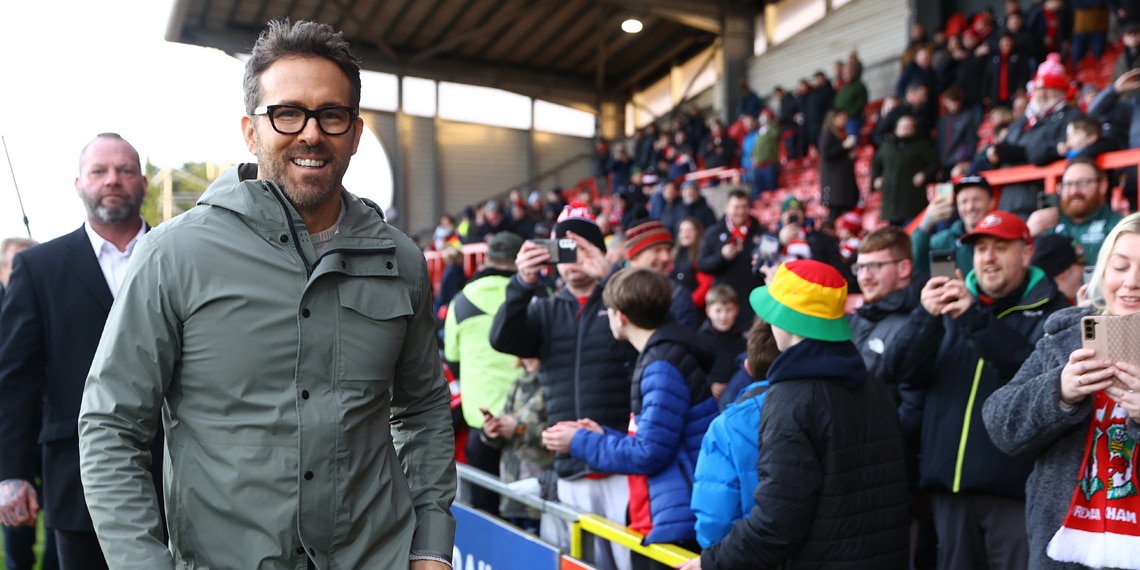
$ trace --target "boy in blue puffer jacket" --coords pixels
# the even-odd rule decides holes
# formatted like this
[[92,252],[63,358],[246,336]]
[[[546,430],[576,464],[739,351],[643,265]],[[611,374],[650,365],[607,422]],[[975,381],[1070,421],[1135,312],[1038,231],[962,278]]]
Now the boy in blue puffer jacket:
[[702,438],[718,409],[704,378],[713,363],[716,354],[693,334],[670,318],[671,287],[666,277],[647,269],[627,268],[613,274],[602,295],[607,308],[612,333],[616,339],[629,341],[640,353],[633,375],[632,414],[628,434],[609,428],[603,428],[589,418],[560,422],[543,432],[543,441],[548,449],[566,453],[604,472],[629,474],[630,491],[629,528],[645,536],[643,544],[672,543],[695,549],[695,517],[690,507],[691,483]]
[[747,356],[744,362],[745,372],[753,378],[760,378],[740,391],[740,398],[711,423],[703,441],[696,468],[691,506],[696,516],[696,536],[702,548],[706,548],[718,542],[727,535],[734,521],[748,516],[755,504],[753,493],[758,483],[757,466],[759,451],[758,441],[760,416],[768,383],[765,379],[770,365],[780,353],[771,332],[771,325],[757,318],[747,338]]

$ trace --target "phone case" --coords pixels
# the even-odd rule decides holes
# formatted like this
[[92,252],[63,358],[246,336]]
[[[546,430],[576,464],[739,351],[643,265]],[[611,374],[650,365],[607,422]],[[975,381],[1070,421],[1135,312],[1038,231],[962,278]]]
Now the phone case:
[[1094,358],[1106,358],[1116,361],[1123,361],[1131,363],[1140,363],[1140,334],[1140,313],[1126,316],[1102,315],[1084,317],[1081,322],[1082,346],[1086,348],[1093,348],[1096,354]]
[[956,278],[956,253],[952,250],[935,250],[930,252],[931,272],[931,277],[940,276],[945,276],[951,278]]

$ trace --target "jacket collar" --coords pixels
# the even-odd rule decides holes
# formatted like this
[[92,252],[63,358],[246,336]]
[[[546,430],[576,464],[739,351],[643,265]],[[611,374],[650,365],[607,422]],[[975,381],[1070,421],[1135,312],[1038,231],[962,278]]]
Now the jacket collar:
[[855,389],[862,383],[868,373],[863,360],[854,344],[849,341],[839,342],[827,342],[810,339],[805,339],[781,353],[773,362],[768,371],[768,380],[773,385],[780,382],[803,379],[832,381],[840,384],[849,389]]
[[[225,171],[198,200],[198,204],[212,206],[229,210],[241,218],[245,224],[268,240],[276,241],[294,234],[306,256],[310,259],[316,258],[309,235],[302,218],[285,196],[279,185],[271,181],[249,178],[257,170],[249,165],[239,165]],[[329,244],[329,251],[373,250],[393,250],[395,246],[388,225],[377,211],[346,190],[341,190],[345,209],[340,231]]]

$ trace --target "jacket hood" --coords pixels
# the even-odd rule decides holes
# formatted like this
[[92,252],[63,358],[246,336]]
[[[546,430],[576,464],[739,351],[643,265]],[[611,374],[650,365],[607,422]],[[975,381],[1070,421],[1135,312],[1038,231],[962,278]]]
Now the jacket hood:
[[[240,164],[223,172],[198,200],[197,204],[206,205],[228,210],[242,218],[244,223],[267,239],[280,239],[291,233],[296,241],[303,241],[306,248],[306,255],[315,258],[309,239],[296,240],[296,236],[308,233],[303,219],[286,197],[277,182],[256,179],[256,164]],[[342,226],[353,228],[353,233],[343,232],[335,238],[335,249],[395,249],[395,243],[380,210],[345,190],[340,191],[345,208]]]
[[850,341],[831,342],[806,339],[782,352],[773,362],[768,371],[768,381],[773,385],[779,382],[802,379],[831,381],[836,382],[849,389],[855,389],[861,384],[867,375],[867,370],[863,360],[854,344]]
[[485,313],[493,316],[505,299],[505,290],[512,273],[505,272],[501,274],[483,272],[481,276],[467,283],[462,290],[462,294],[474,305]]
[[675,344],[685,347],[688,353],[693,355],[701,369],[706,373],[711,370],[716,358],[715,350],[697,336],[670,317],[649,339],[641,353],[647,353],[653,346],[667,344]]
[[[1027,283],[1022,296],[1018,303],[1043,301],[1050,298],[1055,287],[1052,281],[1046,278],[1044,271],[1037,267],[1030,265],[1027,270],[1026,277]],[[975,270],[971,270],[965,278],[965,284],[972,295],[977,297],[979,293],[978,284]]]

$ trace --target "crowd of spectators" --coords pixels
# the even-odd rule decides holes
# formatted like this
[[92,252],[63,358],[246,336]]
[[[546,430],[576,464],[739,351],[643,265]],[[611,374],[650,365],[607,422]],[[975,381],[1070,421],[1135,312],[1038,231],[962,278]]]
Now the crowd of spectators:
[[[1140,257],[1132,257],[1137,222],[1111,209],[1110,189],[1119,185],[1135,209],[1135,169],[1105,173],[1095,159],[1104,152],[1140,146],[1140,115],[1131,112],[1140,90],[1140,3],[1044,0],[952,17],[930,37],[918,24],[901,59],[896,89],[872,112],[857,53],[835,63],[832,79],[822,71],[762,98],[744,81],[731,123],[691,107],[647,126],[628,141],[597,144],[594,165],[598,193],[520,192],[466,209],[458,222],[445,215],[432,237],[436,248],[516,232],[521,243],[503,295],[482,312],[493,317],[487,349],[519,357],[518,380],[500,379],[494,406],[463,416],[474,438],[503,447],[504,478],[539,480],[534,492],[629,524],[649,542],[669,542],[704,552],[684,568],[748,567],[754,563],[824,565],[860,552],[885,568],[1140,568],[1136,557],[1102,557],[1076,529],[1084,529],[1067,510],[1079,458],[1094,405],[1108,410],[1136,438],[1140,369],[1125,363],[1098,367],[1093,392],[1074,380],[1074,362],[1090,359],[1066,336],[1084,314],[1135,312],[1111,287],[1140,291]],[[829,444],[862,449],[862,480],[835,478],[849,457],[813,457],[795,438],[820,436],[828,419],[866,436],[857,442],[828,432]],[[1069,160],[1052,198],[1035,182],[993,188],[981,174],[989,169]],[[1073,82],[1084,57],[1105,58],[1110,16],[1117,20],[1122,50],[1104,87]],[[818,193],[778,195],[781,168],[796,159],[819,165]],[[684,179],[688,172],[740,166],[743,185],[722,191]],[[653,563],[617,546],[595,545],[598,568],[654,568]],[[503,504],[503,513],[525,529],[538,529],[539,514]],[[779,220],[762,224],[753,206],[779,195]],[[1021,403],[1028,400],[1056,425],[1039,435]],[[881,203],[878,228],[868,234],[864,208],[876,192]],[[880,517],[845,511],[844,499],[877,505]],[[868,423],[850,412],[855,407],[897,410]],[[870,158],[870,187],[857,184],[856,163],[860,155]],[[536,240],[552,238],[578,255],[568,262]],[[1026,487],[1055,494],[1039,508],[1026,501]],[[935,252],[953,260],[947,274],[929,262]],[[812,398],[827,400],[833,407],[796,412]],[[861,294],[861,303],[845,304],[847,292]],[[717,192],[718,215],[705,196]],[[1072,508],[1093,508],[1075,495]],[[1135,519],[1125,532],[1140,538]],[[566,536],[541,531],[552,542]],[[1047,454],[1059,445],[1066,458]]]

